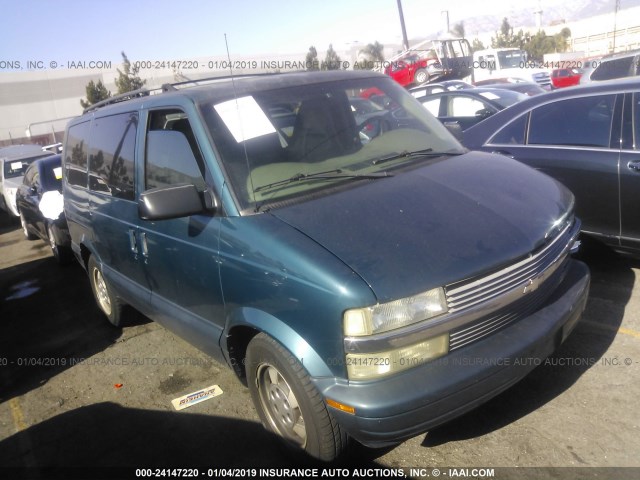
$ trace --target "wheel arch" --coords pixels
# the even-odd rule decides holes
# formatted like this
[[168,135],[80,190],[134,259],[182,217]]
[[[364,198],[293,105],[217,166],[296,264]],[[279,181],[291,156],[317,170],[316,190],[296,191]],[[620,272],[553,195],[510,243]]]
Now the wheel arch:
[[223,336],[223,349],[231,366],[240,380],[246,384],[246,376],[245,363],[247,348],[251,340],[259,333],[265,333],[279,343],[300,361],[311,377],[333,377],[334,375],[322,358],[308,342],[291,327],[269,313],[253,308],[240,308],[229,320]]

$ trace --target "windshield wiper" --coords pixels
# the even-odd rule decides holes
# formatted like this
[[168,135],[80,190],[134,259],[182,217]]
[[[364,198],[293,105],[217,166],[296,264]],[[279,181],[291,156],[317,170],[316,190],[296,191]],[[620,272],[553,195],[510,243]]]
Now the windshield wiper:
[[412,157],[425,156],[436,157],[448,155],[461,155],[461,152],[434,152],[432,148],[427,148],[427,149],[412,151],[408,151],[406,150],[400,153],[391,154],[391,155],[375,159],[372,162],[373,165],[376,165],[390,161],[402,158],[408,158]]
[[339,169],[325,171],[306,174],[302,173],[298,173],[288,178],[260,186],[254,189],[254,193],[255,193],[274,187],[284,185],[299,181],[310,179],[330,179],[353,178],[360,178],[367,179],[389,177],[394,176],[386,172],[381,172],[366,174],[359,174],[343,173],[343,170]]

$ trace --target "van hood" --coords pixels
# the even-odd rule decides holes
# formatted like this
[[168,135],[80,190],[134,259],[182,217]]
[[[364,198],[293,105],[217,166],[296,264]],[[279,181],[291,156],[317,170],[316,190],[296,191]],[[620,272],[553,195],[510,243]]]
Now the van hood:
[[555,180],[507,157],[477,152],[472,152],[461,156],[429,161],[421,167],[363,183],[335,194],[290,206],[271,210],[270,213],[312,239],[344,262],[369,285],[380,302],[391,301],[498,269],[526,256],[545,242],[545,236],[553,226],[573,205],[573,195]]

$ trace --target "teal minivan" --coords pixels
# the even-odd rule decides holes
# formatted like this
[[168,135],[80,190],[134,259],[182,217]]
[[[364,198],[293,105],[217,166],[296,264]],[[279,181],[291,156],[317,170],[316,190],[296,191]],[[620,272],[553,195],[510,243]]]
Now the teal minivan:
[[[161,92],[137,91],[96,104],[67,125],[63,156],[65,210],[75,255],[86,270],[98,305],[112,324],[119,326],[130,305],[234,370],[249,389],[264,426],[292,446],[326,462],[338,456],[350,437],[368,446],[389,446],[424,432],[483,403],[518,381],[568,337],[585,307],[590,277],[586,266],[570,257],[580,226],[573,212],[574,196],[557,181],[506,157],[466,151],[424,107],[390,78],[377,73],[340,71],[246,76],[164,86]],[[360,97],[384,107],[362,116],[353,106]]]

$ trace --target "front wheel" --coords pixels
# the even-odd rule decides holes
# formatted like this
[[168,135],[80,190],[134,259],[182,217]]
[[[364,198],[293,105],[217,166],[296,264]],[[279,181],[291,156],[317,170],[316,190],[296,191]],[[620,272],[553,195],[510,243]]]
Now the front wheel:
[[296,450],[301,450],[313,457],[327,462],[335,459],[346,448],[347,438],[329,411],[322,396],[312,383],[308,374],[298,359],[272,338],[261,332],[251,340],[247,349],[246,363],[248,384],[254,404],[265,428],[283,439],[287,445]]
[[54,257],[60,265],[64,264],[69,263],[72,257],[72,253],[70,248],[62,245],[58,244],[54,233],[52,225],[47,225],[47,230],[48,242],[54,256]]

